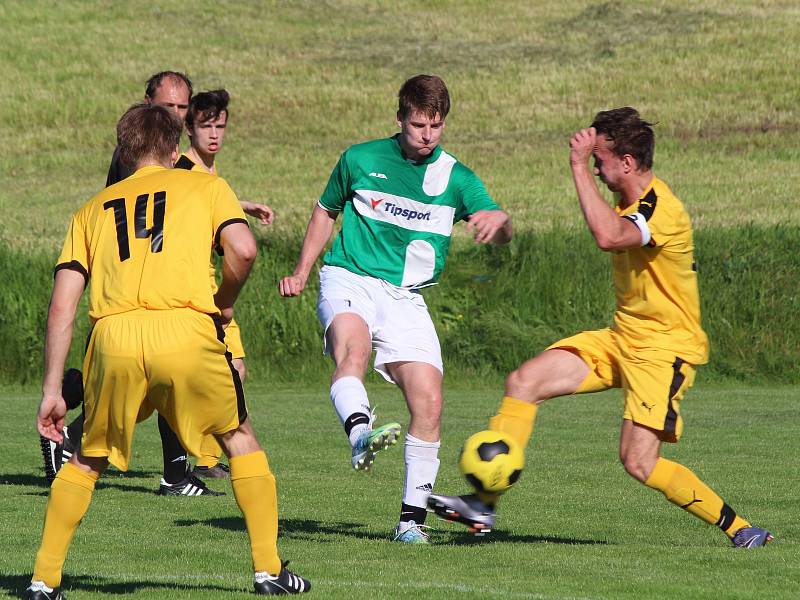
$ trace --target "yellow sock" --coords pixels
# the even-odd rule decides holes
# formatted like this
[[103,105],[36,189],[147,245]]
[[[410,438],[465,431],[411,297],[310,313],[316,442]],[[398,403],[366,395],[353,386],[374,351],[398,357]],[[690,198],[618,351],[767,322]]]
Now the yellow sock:
[[731,538],[741,527],[749,527],[750,523],[740,517],[710,488],[703,482],[689,469],[679,464],[659,457],[658,462],[645,483],[649,487],[661,491],[670,502],[686,510],[706,522],[719,527]]
[[275,479],[269,468],[267,458],[263,450],[245,455],[230,457],[231,481],[236,501],[244,516],[251,546],[254,571],[259,572],[265,571],[272,575],[277,575],[281,568],[281,563],[277,550],[278,516],[277,509],[277,497]]
[[216,466],[222,453],[222,450],[219,444],[216,440],[213,435],[207,435],[202,439],[200,450],[200,455],[196,463],[196,466],[210,468]]
[[524,450],[532,434],[537,410],[537,405],[506,396],[504,396],[497,414],[489,420],[489,430],[503,432],[508,434],[517,441]]
[[61,585],[62,569],[71,540],[90,504],[97,477],[92,473],[87,473],[70,463],[66,463],[60,470],[52,485],[47,505],[43,530],[41,546],[37,554],[32,580],[44,582],[48,587],[55,588]]

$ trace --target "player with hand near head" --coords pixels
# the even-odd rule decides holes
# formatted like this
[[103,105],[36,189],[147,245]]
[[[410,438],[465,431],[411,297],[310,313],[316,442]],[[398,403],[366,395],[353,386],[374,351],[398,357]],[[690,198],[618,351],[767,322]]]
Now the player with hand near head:
[[351,466],[358,471],[368,469],[379,451],[394,443],[402,428],[396,422],[373,428],[374,417],[363,381],[372,352],[376,352],[374,367],[387,381],[396,383],[403,392],[411,417],[405,440],[405,478],[399,522],[395,531],[395,540],[410,543],[427,543],[427,533],[421,529],[426,516],[426,499],[434,486],[439,464],[443,366],[438,338],[420,289],[436,283],[445,263],[454,224],[465,219],[477,243],[508,243],[512,234],[511,221],[489,195],[478,177],[439,145],[451,103],[445,83],[437,76],[419,75],[406,81],[400,89],[397,122],[400,132],[394,136],[351,146],[342,154],[309,221],[300,255],[293,274],[280,280],[280,295],[288,297],[302,293],[314,264],[330,238],[338,215],[343,214],[342,228],[322,262],[317,313],[324,330],[324,347],[335,363],[329,395],[351,445]]
[[[599,248],[611,253],[617,306],[612,327],[596,331],[587,331],[557,342],[507,376],[504,396],[497,414],[490,419],[489,429],[509,434],[525,449],[531,436],[539,403],[555,397],[622,387],[625,401],[620,439],[620,459],[627,472],[636,480],[663,493],[670,502],[724,531],[736,547],[763,547],[773,536],[742,518],[690,469],[660,456],[661,443],[677,443],[684,428],[679,403],[694,381],[697,366],[707,362],[708,342],[700,323],[700,307],[690,218],[681,202],[652,170],[655,139],[652,127],[635,109],[628,107],[599,112],[590,127],[576,132],[570,142],[570,167],[584,219]],[[490,531],[494,524],[496,496],[479,493],[458,497],[431,495],[428,506],[443,518],[459,521],[479,532]],[[617,207],[609,206],[598,191],[595,175],[617,196]],[[594,169],[588,165],[593,155]]]
[[[230,114],[229,107],[229,94],[225,89],[197,93],[191,99],[185,120],[190,146],[177,160],[174,167],[218,176],[216,158],[223,146]],[[194,476],[206,478],[220,478],[228,476],[228,466],[219,461],[222,451],[213,436],[208,436],[203,443],[200,455],[192,472]],[[225,341],[232,356],[233,363],[243,384],[246,378],[245,352],[238,323],[234,319],[225,330]],[[267,205],[240,200],[240,204],[245,213],[258,219],[261,224],[270,225],[274,218],[274,211]],[[212,285],[216,288],[216,273],[212,263],[210,270]]]
[[[131,107],[117,124],[120,160],[134,168],[134,174],[94,196],[73,216],[57,267],[47,321],[43,394],[37,417],[39,434],[60,442],[66,405],[61,393],[61,378],[71,341],[75,314],[85,286],[89,286],[89,314],[93,324],[84,362],[86,419],[82,446],[61,469],[50,488],[40,548],[36,557],[32,581],[22,597],[27,600],[61,599],[62,568],[72,538],[89,507],[97,479],[110,463],[124,472],[129,467],[135,425],[158,409],[185,447],[197,456],[203,437],[213,433],[230,458],[232,487],[249,534],[254,571],[254,588],[259,595],[308,592],[310,583],[287,570],[277,551],[278,518],[275,480],[248,416],[242,387],[224,343],[224,329],[233,317],[234,303],[247,278],[258,251],[237,198],[223,179],[171,168],[177,157],[182,123],[163,107],[143,104]],[[222,281],[214,294],[208,278],[208,256],[215,245],[223,255]]]

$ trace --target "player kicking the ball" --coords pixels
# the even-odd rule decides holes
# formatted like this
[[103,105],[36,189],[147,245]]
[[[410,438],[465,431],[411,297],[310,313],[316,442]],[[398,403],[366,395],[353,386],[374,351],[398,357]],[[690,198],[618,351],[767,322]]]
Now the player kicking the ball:
[[[660,457],[661,443],[678,441],[684,428],[679,408],[681,400],[694,381],[696,366],[707,362],[708,342],[700,324],[700,308],[690,220],[685,208],[665,184],[651,172],[655,138],[650,123],[641,119],[637,111],[628,107],[598,113],[590,128],[577,132],[570,141],[570,165],[584,219],[599,248],[612,253],[617,308],[612,328],[581,333],[555,343],[509,375],[499,412],[490,421],[490,429],[511,435],[524,449],[531,435],[538,404],[554,397],[622,387],[625,401],[620,440],[620,457],[626,471],[635,479],[664,494],[668,500],[710,524],[720,527],[736,547],[758,548],[773,539],[768,531],[754,526],[739,515],[687,467]],[[428,507],[443,518],[459,521],[482,533],[494,526],[496,495],[479,493],[460,497],[430,495]],[[618,196],[618,206],[611,208],[599,193],[593,174]],[[587,165],[591,156],[595,156],[593,170]]]
[[448,90],[439,76],[419,75],[406,81],[399,91],[398,135],[352,146],[342,154],[311,217],[294,274],[280,281],[281,296],[297,296],[304,289],[311,270],[330,238],[338,214],[344,213],[342,229],[324,258],[317,311],[324,330],[324,347],[335,363],[329,395],[352,447],[351,463],[354,470],[368,470],[377,452],[396,442],[401,426],[394,422],[373,429],[374,416],[362,381],[372,352],[376,352],[374,367],[387,381],[398,384],[404,394],[411,417],[405,440],[405,480],[400,518],[394,539],[408,543],[427,543],[427,535],[421,528],[426,516],[426,501],[438,475],[443,371],[439,342],[420,289],[435,284],[444,266],[454,223],[466,219],[478,243],[508,243],[512,234],[510,218],[494,202],[477,176],[439,146],[450,104]]

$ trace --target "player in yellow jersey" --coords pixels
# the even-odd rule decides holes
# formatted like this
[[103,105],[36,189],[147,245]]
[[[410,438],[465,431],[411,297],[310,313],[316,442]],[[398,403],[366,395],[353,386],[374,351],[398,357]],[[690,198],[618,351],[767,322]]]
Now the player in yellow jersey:
[[[229,95],[226,90],[221,89],[199,93],[192,97],[185,119],[187,132],[191,143],[190,147],[176,162],[175,167],[202,173],[218,175],[216,160],[217,153],[222,149],[229,115]],[[219,461],[222,450],[213,437],[209,436],[204,441],[200,455],[192,472],[195,477],[220,478],[228,476],[228,467]],[[234,366],[237,370],[243,384],[246,378],[245,352],[238,323],[234,319],[225,331],[225,341],[231,353]],[[240,199],[240,204],[245,213],[258,219],[262,225],[271,225],[275,213],[269,206]],[[210,269],[212,285],[216,286],[215,270],[213,264]]]
[[[256,245],[235,195],[223,179],[170,168],[177,158],[182,123],[158,105],[136,105],[126,112],[117,125],[121,161],[136,168],[129,178],[100,192],[74,214],[56,269],[46,331],[43,395],[36,420],[40,434],[60,443],[66,405],[61,393],[61,377],[71,341],[75,314],[85,286],[89,284],[89,315],[93,325],[84,361],[86,418],[82,446],[59,471],[51,487],[42,535],[31,584],[22,597],[31,600],[64,598],[60,589],[63,564],[72,538],[91,501],[96,481],[109,463],[124,471],[129,466],[134,425],[158,409],[190,453],[198,454],[203,436],[214,434],[230,459],[232,487],[250,536],[256,593],[263,594],[299,593],[310,590],[310,583],[286,570],[277,552],[277,504],[275,480],[249,420],[241,384],[225,347],[223,330],[233,317],[233,306],[257,255]],[[213,247],[224,253],[221,284],[214,294],[208,278],[208,259]]]
[[[652,170],[654,139],[651,124],[641,119],[636,109],[628,107],[599,112],[591,126],[576,133],[570,141],[570,161],[574,183],[585,220],[600,250],[611,252],[617,307],[612,328],[583,332],[553,344],[509,375],[500,409],[490,421],[489,429],[507,433],[524,448],[530,439],[538,404],[554,397],[622,387],[625,403],[620,439],[620,457],[626,471],[637,480],[661,492],[671,502],[724,531],[736,547],[763,547],[773,536],[742,518],[687,467],[660,457],[661,443],[679,441],[683,427],[679,403],[694,381],[696,366],[707,362],[708,343],[700,324],[700,310],[690,218],[682,204]],[[446,519],[462,522],[481,534],[494,527],[496,496],[478,491],[473,495],[455,497],[431,495],[428,508]],[[614,209],[602,199],[593,174],[619,197]],[[593,154],[594,169],[587,163]]]

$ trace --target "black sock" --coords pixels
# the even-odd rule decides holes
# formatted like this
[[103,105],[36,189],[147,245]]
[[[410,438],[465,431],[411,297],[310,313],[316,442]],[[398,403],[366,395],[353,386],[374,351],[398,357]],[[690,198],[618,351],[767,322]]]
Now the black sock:
[[414,521],[418,525],[424,524],[427,514],[427,510],[422,507],[418,507],[402,503],[401,509],[400,522]]
[[158,418],[158,426],[162,444],[163,462],[163,478],[169,484],[173,484],[178,483],[185,478],[188,468],[188,457],[185,450],[165,419],[159,413]]

